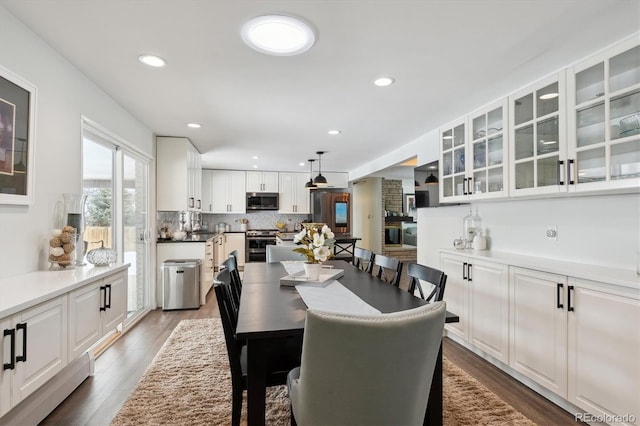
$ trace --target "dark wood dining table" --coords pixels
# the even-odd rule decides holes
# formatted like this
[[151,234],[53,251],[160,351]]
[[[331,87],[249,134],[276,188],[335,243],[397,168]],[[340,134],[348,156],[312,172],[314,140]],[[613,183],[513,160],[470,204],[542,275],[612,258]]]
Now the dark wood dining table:
[[[273,345],[278,345],[280,340],[297,336],[302,340],[307,307],[294,287],[280,286],[280,279],[288,274],[282,263],[246,263],[244,267],[243,285],[236,331],[237,339],[247,340],[247,393],[248,425],[265,425],[266,369],[266,354]],[[427,302],[354,267],[350,263],[334,260],[327,263],[344,270],[344,275],[338,281],[365,302],[384,313],[396,312],[417,307]],[[442,346],[441,344],[434,374],[424,424],[435,425],[442,425]],[[459,322],[459,317],[447,311],[446,322]]]

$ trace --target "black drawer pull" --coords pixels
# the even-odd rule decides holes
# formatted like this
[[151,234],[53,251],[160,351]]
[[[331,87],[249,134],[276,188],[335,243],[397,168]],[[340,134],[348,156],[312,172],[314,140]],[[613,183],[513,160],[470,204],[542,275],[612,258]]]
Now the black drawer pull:
[[[111,284],[108,284],[104,287],[106,287],[105,292],[105,308],[111,308],[111,295],[112,289]],[[106,293],[107,289],[109,293],[108,300],[106,297]]]
[[5,329],[3,332],[3,336],[10,336],[10,362],[3,364],[3,370],[9,370],[15,368],[15,361],[14,363],[15,355],[15,329]]
[[573,291],[574,287],[574,286],[569,285],[571,286],[568,286],[567,301],[568,308],[567,310],[571,312],[575,311],[574,310],[574,308],[571,304],[571,295]]
[[467,279],[470,283],[472,281],[471,272],[472,265],[470,262],[467,267]]
[[105,311],[106,309],[106,287],[104,286],[100,286],[101,298],[101,305],[99,310],[101,311]]
[[563,287],[563,284],[561,283],[557,283],[557,295],[556,293],[557,299],[557,307],[558,309],[562,309],[563,307],[563,305],[560,300],[561,296],[561,291]]
[[564,161],[562,160],[558,160],[557,165],[557,184],[560,185],[564,185],[564,180],[562,179],[563,175],[562,171],[561,170],[561,166],[564,165]]
[[22,329],[23,331],[22,353],[22,355],[20,356],[16,356],[16,362],[26,362],[27,360],[27,324],[25,323],[20,323],[16,325],[16,330],[18,330]]
[[464,262],[463,265],[462,269],[463,271],[463,280],[467,280],[467,264],[468,266],[467,262]]

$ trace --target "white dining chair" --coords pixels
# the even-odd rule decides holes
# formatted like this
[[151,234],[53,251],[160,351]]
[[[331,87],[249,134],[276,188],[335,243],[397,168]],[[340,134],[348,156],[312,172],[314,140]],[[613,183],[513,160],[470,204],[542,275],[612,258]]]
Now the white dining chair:
[[275,263],[283,261],[305,261],[308,259],[303,254],[292,251],[297,247],[295,246],[271,245],[267,245],[266,250],[266,263]]

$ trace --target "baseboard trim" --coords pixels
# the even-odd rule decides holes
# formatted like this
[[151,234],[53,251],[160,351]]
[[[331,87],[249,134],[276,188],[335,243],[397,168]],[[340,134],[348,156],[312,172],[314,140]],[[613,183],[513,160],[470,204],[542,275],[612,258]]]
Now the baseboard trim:
[[0,425],[35,425],[41,422],[87,378],[92,374],[93,368],[93,360],[89,353],[85,352],[65,367],[59,373],[17,405],[4,416],[0,420]]

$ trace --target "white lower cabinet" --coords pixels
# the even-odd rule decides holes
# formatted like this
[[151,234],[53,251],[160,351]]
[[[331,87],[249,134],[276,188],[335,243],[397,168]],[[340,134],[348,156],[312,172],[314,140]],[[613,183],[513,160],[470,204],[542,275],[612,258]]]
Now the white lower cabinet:
[[[640,299],[636,290],[573,278],[569,278],[568,287],[568,400],[588,412],[604,418],[613,418],[608,423],[637,424],[640,420]],[[619,420],[611,416],[620,416]]]
[[441,267],[447,276],[447,281],[444,296],[448,310],[460,316],[460,323],[447,324],[447,329],[488,354],[504,363],[508,362],[509,348],[508,344],[509,320],[508,316],[509,308],[509,293],[508,266],[500,263],[443,253],[441,257]]
[[533,270],[511,267],[510,275],[511,315],[510,366],[517,371],[591,414],[612,420],[606,423],[634,423],[614,420],[614,416],[632,416],[640,420],[640,405],[637,400],[640,393],[640,332],[638,328],[640,321],[640,301],[637,290]]
[[67,297],[64,295],[33,307],[1,321],[3,332],[0,359],[3,367],[0,379],[0,416],[3,415],[54,376],[67,364]]
[[226,260],[232,251],[236,250],[238,253],[238,260],[237,264],[238,268],[244,267],[245,259],[245,233],[224,233],[214,242],[217,243],[216,254],[217,255],[216,264],[219,270],[220,265]]
[[125,273],[119,273],[75,290],[69,294],[69,321],[68,348],[70,357],[74,358],[80,355],[94,344],[107,333],[116,329],[118,325],[125,320],[127,312],[127,278]]

